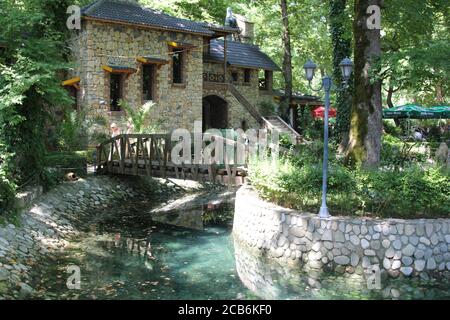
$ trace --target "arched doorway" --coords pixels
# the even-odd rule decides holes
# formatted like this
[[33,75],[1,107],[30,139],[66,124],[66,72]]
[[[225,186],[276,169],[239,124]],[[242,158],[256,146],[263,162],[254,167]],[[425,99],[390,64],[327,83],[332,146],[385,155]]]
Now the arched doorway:
[[226,101],[220,97],[215,95],[211,95],[203,98],[202,104],[203,106],[203,131],[210,129],[226,129],[228,126],[228,105]]

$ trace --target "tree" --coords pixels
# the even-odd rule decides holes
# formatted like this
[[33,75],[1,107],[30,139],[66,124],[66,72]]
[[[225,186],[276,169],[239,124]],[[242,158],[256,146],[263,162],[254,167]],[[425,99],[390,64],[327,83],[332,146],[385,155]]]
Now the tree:
[[[330,24],[333,52],[333,78],[335,83],[339,84],[343,83],[342,73],[340,68],[340,64],[343,59],[352,55],[351,27],[347,27],[346,22],[348,21],[346,8],[347,0],[330,0]],[[352,101],[352,93],[353,87],[351,80],[348,90],[340,91],[336,94],[336,102],[335,104],[338,111],[336,122],[336,127],[335,131],[337,139],[341,141],[343,146],[345,146],[347,142],[349,133]]]
[[382,127],[382,106],[381,83],[380,79],[371,80],[371,76],[378,61],[381,55],[380,29],[368,29],[368,20],[369,16],[367,12],[369,5],[377,5],[380,9],[382,0],[355,0],[354,10],[355,16],[353,27],[355,46],[354,50],[355,70],[354,74],[355,80],[355,88],[353,99],[349,143],[347,150],[347,161],[359,165],[371,167],[377,166],[380,160]]
[[[0,59],[0,190],[11,190],[16,186],[28,181],[30,177],[39,176],[43,165],[43,157],[45,153],[45,124],[50,115],[54,113],[55,108],[71,105],[72,101],[61,85],[61,80],[57,76],[69,66],[65,62],[65,52],[64,31],[56,29],[59,24],[55,21],[61,18],[48,11],[48,4],[62,9],[70,1],[58,0],[56,5],[55,0],[31,0],[24,2],[19,6],[15,0],[3,0],[0,9],[0,38],[8,45],[3,55]],[[6,208],[8,201],[1,200],[0,206]]]
[[287,0],[281,0],[280,3],[281,10],[283,29],[282,39],[284,56],[283,57],[283,71],[285,83],[285,92],[284,101],[282,101],[282,108],[284,115],[287,115],[289,111],[289,108],[292,97],[293,86],[292,77],[292,62],[291,41],[291,37],[289,25],[289,17],[287,5]]
[[386,2],[383,12],[383,30],[385,34],[382,40],[383,55],[380,64],[378,78],[383,81],[383,85],[386,93],[386,102],[388,106],[393,107],[396,97],[415,100],[419,103],[427,105],[445,101],[445,95],[449,88],[448,74],[450,74],[450,63],[448,57],[450,53],[450,29],[449,18],[450,8],[445,0],[425,0],[421,1],[409,0],[391,0]]

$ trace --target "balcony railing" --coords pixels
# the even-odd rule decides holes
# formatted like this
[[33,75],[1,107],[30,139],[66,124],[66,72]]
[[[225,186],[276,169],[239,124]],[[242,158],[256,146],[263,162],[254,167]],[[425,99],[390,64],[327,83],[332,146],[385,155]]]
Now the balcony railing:
[[224,83],[225,81],[225,79],[224,74],[218,73],[212,73],[206,72],[204,73],[203,74],[203,81],[208,82],[213,82]]

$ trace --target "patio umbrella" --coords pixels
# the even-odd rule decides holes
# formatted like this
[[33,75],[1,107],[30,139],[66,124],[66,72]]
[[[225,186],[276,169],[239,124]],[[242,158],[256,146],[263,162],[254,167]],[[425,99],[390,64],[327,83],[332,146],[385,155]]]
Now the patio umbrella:
[[433,106],[428,109],[435,113],[436,116],[440,119],[450,119],[450,106]]
[[[325,114],[325,109],[323,106],[319,106],[319,107],[313,110],[312,112],[312,116],[315,118],[324,118]],[[333,108],[330,108],[329,113],[329,117],[331,118],[335,118],[337,115],[337,110]]]
[[429,108],[425,108],[421,106],[417,105],[408,104],[408,105],[399,106],[392,108],[383,110],[383,117],[386,119],[393,119],[397,118],[398,119],[402,118],[417,119],[434,119],[439,118],[438,114]]

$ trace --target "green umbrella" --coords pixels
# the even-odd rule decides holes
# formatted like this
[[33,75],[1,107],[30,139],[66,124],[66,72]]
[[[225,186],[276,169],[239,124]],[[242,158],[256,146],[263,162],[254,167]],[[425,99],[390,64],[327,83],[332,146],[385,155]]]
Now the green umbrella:
[[450,119],[450,106],[433,106],[429,108],[441,119]]
[[417,119],[434,119],[439,117],[434,111],[424,107],[416,105],[409,104],[407,105],[399,106],[392,108],[383,110],[383,117],[386,119],[402,118]]

